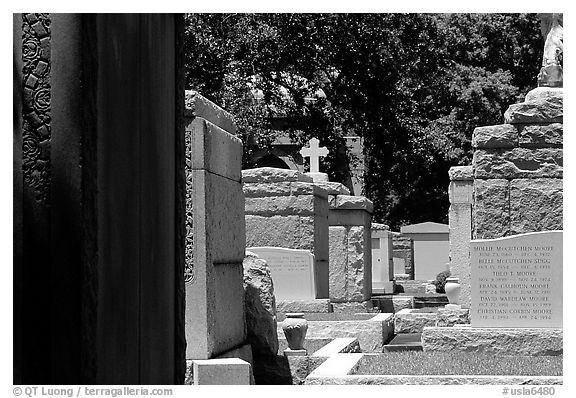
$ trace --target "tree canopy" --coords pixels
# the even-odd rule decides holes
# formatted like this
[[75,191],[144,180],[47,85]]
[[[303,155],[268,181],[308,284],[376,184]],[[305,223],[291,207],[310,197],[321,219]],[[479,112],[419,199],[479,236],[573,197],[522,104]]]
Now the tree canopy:
[[538,20],[535,14],[187,14],[186,19],[186,77],[188,85],[235,115],[243,142],[251,140],[261,148],[269,147],[278,133],[270,119],[282,117],[293,140],[302,144],[312,137],[317,138],[331,150],[321,165],[333,181],[343,181],[346,171],[340,166],[349,160],[343,136],[356,135],[364,138],[366,160],[365,193],[375,204],[374,220],[388,224],[395,229],[405,224],[426,221],[447,222],[448,197],[447,192],[449,166],[470,164],[472,154],[471,139],[474,127],[501,123],[503,113],[510,104],[518,101],[536,84],[543,44]]

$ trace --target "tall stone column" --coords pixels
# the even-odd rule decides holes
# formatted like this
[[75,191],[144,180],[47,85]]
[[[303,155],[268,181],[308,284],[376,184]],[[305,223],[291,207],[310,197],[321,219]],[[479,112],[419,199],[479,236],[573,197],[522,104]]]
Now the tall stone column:
[[452,167],[449,171],[450,182],[448,191],[450,203],[449,214],[449,235],[450,257],[450,269],[451,275],[460,279],[461,287],[460,301],[463,308],[470,308],[471,300],[470,271],[470,243],[472,231],[472,191],[473,185],[472,166],[462,166],[460,167]]

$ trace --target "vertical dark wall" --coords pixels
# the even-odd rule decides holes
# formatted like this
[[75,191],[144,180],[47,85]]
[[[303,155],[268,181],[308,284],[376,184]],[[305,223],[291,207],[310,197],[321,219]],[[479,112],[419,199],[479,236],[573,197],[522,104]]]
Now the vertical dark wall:
[[173,383],[175,371],[175,283],[176,181],[175,172],[176,126],[175,31],[174,16],[150,14],[138,15],[115,14],[96,16],[98,43],[98,177],[99,259],[98,324],[97,335],[99,382],[108,384],[123,383]]
[[[14,382],[30,384],[172,384],[183,380],[185,347],[183,320],[183,205],[183,113],[183,78],[178,35],[182,33],[181,16],[148,14],[144,15],[52,14],[37,26],[37,16],[31,13],[29,22],[18,13],[14,18],[14,343]],[[30,103],[49,82],[49,103]],[[38,59],[26,59],[37,54],[51,58],[49,68],[38,68]],[[26,78],[31,69],[25,65],[32,65],[47,80]],[[32,111],[43,110],[42,118],[49,123],[47,131]],[[32,43],[21,39],[23,30],[28,35],[40,34]],[[17,51],[25,46],[24,57]]]

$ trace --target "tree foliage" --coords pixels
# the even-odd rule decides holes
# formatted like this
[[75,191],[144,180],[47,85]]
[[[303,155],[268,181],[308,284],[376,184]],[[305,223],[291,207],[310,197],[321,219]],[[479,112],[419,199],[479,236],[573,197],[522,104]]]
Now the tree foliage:
[[503,111],[536,85],[543,41],[540,36],[538,19],[532,14],[188,14],[186,18],[187,84],[235,115],[243,141],[253,140],[261,148],[269,147],[279,131],[270,122],[272,117],[285,119],[288,134],[297,142],[302,143],[315,136],[331,150],[323,165],[333,181],[342,181],[346,176],[341,165],[348,161],[343,136],[354,135],[364,137],[367,172],[365,178],[366,194],[375,204],[374,219],[397,228],[403,224],[426,221],[447,222],[447,173],[450,166],[468,164],[471,160],[471,138],[474,127],[501,123]]

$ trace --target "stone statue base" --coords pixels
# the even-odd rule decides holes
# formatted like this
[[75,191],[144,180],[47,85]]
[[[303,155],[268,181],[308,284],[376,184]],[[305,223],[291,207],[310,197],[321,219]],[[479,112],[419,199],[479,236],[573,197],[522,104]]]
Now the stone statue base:
[[538,87],[563,87],[563,70],[562,66],[556,65],[548,65],[543,67],[542,67],[538,76]]

